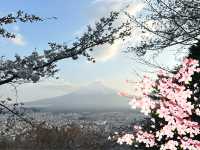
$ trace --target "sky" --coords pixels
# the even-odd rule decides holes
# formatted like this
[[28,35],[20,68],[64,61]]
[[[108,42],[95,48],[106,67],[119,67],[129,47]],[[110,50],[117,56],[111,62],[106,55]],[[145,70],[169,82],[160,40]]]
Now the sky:
[[[55,17],[59,19],[48,19],[43,22],[29,24],[31,23],[25,24],[19,23],[6,27],[11,31],[15,32],[17,36],[16,39],[10,40],[0,39],[0,54],[11,60],[15,54],[19,54],[23,56],[29,55],[34,50],[41,52],[45,49],[48,49],[48,42],[66,43],[70,43],[85,30],[86,26],[93,23],[101,17],[108,15],[111,10],[119,10],[131,3],[129,10],[133,15],[143,8],[141,1],[135,0],[57,0],[59,1],[45,0],[40,1],[38,0],[8,0],[1,2],[0,9],[0,16],[6,15],[6,14],[20,10],[46,18]],[[42,81],[36,84],[27,84],[18,86],[21,100],[29,101],[32,100],[39,99],[61,95],[93,82],[100,81],[104,84],[112,88],[119,90],[126,90],[129,88],[124,81],[128,79],[135,80],[137,77],[134,71],[142,72],[143,66],[137,64],[129,55],[122,53],[125,48],[124,43],[117,41],[114,45],[97,48],[93,54],[96,59],[97,63],[89,63],[85,58],[81,58],[75,61],[70,59],[63,60],[58,63],[59,72],[56,76],[60,76],[58,80],[52,79],[46,81]],[[10,95],[10,90],[2,92],[0,88],[0,93]],[[165,54],[158,59],[162,60],[166,60],[166,54]],[[174,53],[167,53],[168,57],[172,57]],[[172,61],[166,61],[170,65],[174,63],[173,58]]]

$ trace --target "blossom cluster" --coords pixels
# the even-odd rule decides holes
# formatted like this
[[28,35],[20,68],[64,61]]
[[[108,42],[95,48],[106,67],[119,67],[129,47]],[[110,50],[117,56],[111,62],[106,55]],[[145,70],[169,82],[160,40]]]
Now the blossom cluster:
[[131,134],[125,134],[125,135],[117,139],[119,140],[117,142],[120,144],[127,143],[125,144],[132,145],[134,138],[135,137]]
[[[194,96],[194,88],[192,91],[189,87],[191,81],[194,74],[200,72],[199,63],[198,61],[190,58],[186,58],[179,69],[176,74],[170,74],[164,71],[158,71],[158,79],[155,81],[150,80],[149,78],[145,76],[140,87],[142,94],[140,98],[131,98],[129,103],[133,109],[138,107],[141,111],[143,113],[151,118],[151,125],[148,130],[141,127],[137,127],[136,134],[129,135],[125,135],[119,143],[143,143],[147,147],[154,147],[161,150],[176,150],[180,149],[187,150],[200,150],[200,143],[199,139],[200,133],[200,122],[193,119],[193,115],[200,117],[199,103],[195,103],[190,99],[194,99],[198,102],[198,98]],[[196,91],[199,86],[195,85],[194,87]],[[132,142],[129,141],[132,140]]]

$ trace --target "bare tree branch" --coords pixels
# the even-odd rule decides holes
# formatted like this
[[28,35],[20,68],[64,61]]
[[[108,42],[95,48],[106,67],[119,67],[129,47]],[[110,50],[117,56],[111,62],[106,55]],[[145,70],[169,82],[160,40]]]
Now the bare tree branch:
[[105,17],[101,18],[99,22],[96,22],[95,27],[88,26],[88,30],[79,38],[70,46],[63,44],[49,43],[50,49],[48,50],[44,50],[44,54],[40,55],[35,51],[29,56],[22,58],[18,55],[15,56],[15,60],[6,60],[2,59],[0,63],[0,85],[6,84],[12,82],[21,81],[19,80],[36,82],[42,77],[48,76],[52,76],[58,71],[56,68],[56,62],[60,60],[68,58],[77,59],[81,55],[86,57],[90,61],[95,62],[95,60],[89,53],[89,51],[92,51],[95,46],[106,44],[112,44],[115,40],[119,39],[123,39],[131,34],[131,27],[129,26],[129,22],[125,22],[120,24],[116,26],[115,21],[119,18],[119,13],[115,12],[111,12],[109,16],[106,19]]
[[[145,33],[149,33],[153,35],[146,39],[142,39],[142,41],[137,45],[130,47],[127,52],[136,52],[140,56],[144,55],[148,50],[158,52],[165,49],[173,46],[178,45],[190,46],[199,42],[200,40],[200,1],[196,0],[159,0],[159,2],[152,0],[145,0],[147,6],[144,10],[143,14],[139,18],[132,16],[126,12],[126,14],[139,29],[140,30]],[[152,22],[151,26],[145,25],[149,22]]]

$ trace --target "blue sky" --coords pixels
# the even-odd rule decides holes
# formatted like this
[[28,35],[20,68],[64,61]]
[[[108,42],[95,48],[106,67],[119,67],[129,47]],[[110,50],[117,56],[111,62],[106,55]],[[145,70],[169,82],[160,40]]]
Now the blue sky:
[[[12,58],[16,53],[25,56],[31,53],[35,49],[41,51],[48,48],[48,42],[69,43],[74,41],[75,37],[82,33],[87,25],[92,23],[99,18],[108,14],[112,10],[117,10],[133,2],[142,2],[137,0],[59,0],[55,1],[49,0],[8,0],[1,2],[0,9],[0,15],[2,16],[11,12],[15,12],[18,10],[22,10],[28,13],[34,14],[43,17],[57,17],[57,20],[52,19],[37,23],[30,24],[24,24],[20,23],[6,27],[11,31],[15,32],[17,34],[17,38],[13,40],[0,39],[0,54],[5,56],[8,58]],[[127,79],[136,79],[133,69],[136,70],[143,68],[121,52],[123,50],[122,43],[116,43],[112,47],[106,46],[96,49],[94,55],[97,59],[97,63],[93,64],[87,62],[85,58],[82,58],[76,61],[69,59],[64,60],[58,63],[58,67],[60,70],[58,74],[60,81],[53,81],[57,83],[63,85],[68,84],[74,86],[80,86],[97,81],[101,81],[112,88],[121,89],[125,89],[127,88],[124,82]],[[140,8],[140,5],[135,5],[131,10],[133,13]],[[33,91],[37,84],[31,84],[31,87],[29,91]],[[47,95],[44,91],[43,95]]]
[[16,52],[23,54],[28,54],[35,48],[40,49],[47,48],[47,43],[50,41],[63,42],[67,42],[73,39],[74,33],[87,23],[88,21],[87,11],[89,6],[90,1],[84,0],[85,1],[63,0],[56,1],[46,0],[42,1],[34,0],[19,0],[21,1],[15,0],[9,0],[1,3],[3,4],[0,7],[0,14],[2,15],[6,14],[10,12],[15,12],[18,10],[22,10],[29,13],[35,14],[42,17],[50,17],[54,16],[58,17],[58,20],[47,20],[43,22],[39,23],[31,24],[16,24],[15,26],[11,26],[10,29],[13,30],[17,27],[18,32],[24,37],[26,44],[20,47],[19,45],[13,45],[6,43],[5,47],[1,47],[1,49],[6,49],[4,53],[11,56]]
[[[9,57],[13,57],[17,53],[24,56],[29,54],[35,49],[38,51],[48,48],[48,43],[49,41],[61,43],[65,42],[68,43],[72,42],[79,32],[84,31],[84,27],[100,17],[108,14],[110,9],[111,11],[114,6],[121,6],[120,2],[117,3],[110,1],[111,6],[107,6],[108,2],[101,0],[61,0],[57,1],[45,0],[44,1],[32,0],[27,1],[27,0],[9,0],[1,4],[0,8],[0,12],[2,15],[6,14],[10,12],[15,12],[18,10],[22,10],[26,12],[35,14],[44,17],[50,17],[55,16],[59,18],[56,20],[47,20],[43,22],[31,24],[24,24],[20,23],[8,27],[10,31],[16,32],[19,36],[19,42],[12,42],[5,40],[1,40],[1,54]],[[97,80],[109,80],[118,79],[121,75],[125,80],[126,76],[124,73],[130,71],[129,63],[125,60],[119,56],[116,56],[116,58],[111,58],[108,60],[103,62],[97,60],[97,64],[90,64],[83,58],[77,61],[73,61],[69,59],[58,63],[60,70],[59,75],[63,78],[72,82],[85,82]],[[105,6],[106,7],[107,13],[103,11]],[[101,51],[100,47],[97,51]]]
[[[17,38],[13,40],[0,39],[0,46],[1,54],[8,58],[12,58],[16,53],[24,56],[29,55],[35,48],[38,52],[48,48],[48,42],[69,43],[74,41],[75,37],[82,33],[87,25],[93,23],[95,20],[106,15],[113,9],[117,9],[126,4],[130,2],[130,0],[122,1],[117,1],[111,0],[107,1],[101,0],[57,0],[59,1],[45,0],[41,1],[37,0],[8,0],[1,3],[0,8],[0,15],[2,16],[7,14],[11,12],[15,12],[20,10],[43,17],[57,17],[57,20],[52,19],[37,23],[29,24],[31,23],[25,24],[19,23],[6,27],[11,31],[15,32],[17,34]],[[99,60],[97,58],[97,63],[94,64],[87,62],[85,58],[80,58],[77,62],[70,59],[64,60],[58,63],[58,68],[61,70],[58,74],[62,81],[73,85],[80,86],[91,83],[97,81],[102,81],[108,85],[118,88],[122,82],[132,75],[131,68],[131,60],[128,60],[117,48],[117,52],[114,48],[105,47],[96,49],[98,53],[96,54]],[[33,85],[33,89],[34,87],[37,85]],[[108,50],[108,56],[107,53],[107,48]]]

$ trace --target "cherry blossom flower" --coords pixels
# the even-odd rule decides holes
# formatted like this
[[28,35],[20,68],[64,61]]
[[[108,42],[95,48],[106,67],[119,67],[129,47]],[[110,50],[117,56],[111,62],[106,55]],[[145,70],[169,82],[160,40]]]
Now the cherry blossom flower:
[[171,140],[166,143],[167,144],[161,145],[161,146],[160,150],[177,150],[178,142],[176,141]]
[[[146,147],[155,147],[155,149],[166,150],[176,150],[181,147],[184,150],[200,150],[200,142],[195,137],[200,135],[200,123],[191,119],[193,114],[200,116],[200,104],[196,103],[199,99],[193,95],[198,88],[197,82],[193,84],[194,90],[189,89],[188,85],[189,85],[195,72],[198,73],[200,72],[199,63],[198,61],[190,58],[186,58],[183,62],[180,69],[174,75],[166,73],[165,71],[158,71],[158,79],[155,81],[150,80],[146,75],[142,82],[142,83],[139,87],[142,91],[141,98],[132,98],[129,102],[130,106],[134,109],[139,108],[141,112],[150,117],[152,123],[149,127],[154,128],[151,130],[144,129],[140,126],[134,126],[134,130],[136,131],[136,134],[123,136],[124,137],[118,139],[118,143],[128,143],[129,145],[133,143],[131,139],[135,139],[136,143],[144,143]],[[160,146],[157,141],[163,142]],[[191,98],[195,101],[190,101]],[[157,119],[154,117],[157,116]]]
[[154,135],[147,132],[143,132],[141,129],[137,134],[136,139],[136,141],[140,143],[144,143],[146,146],[147,147],[153,147],[155,144],[155,139]]
[[118,142],[121,146],[124,142],[125,143],[129,145],[132,145],[134,138],[133,134],[126,134],[120,138],[118,138],[117,144]]

